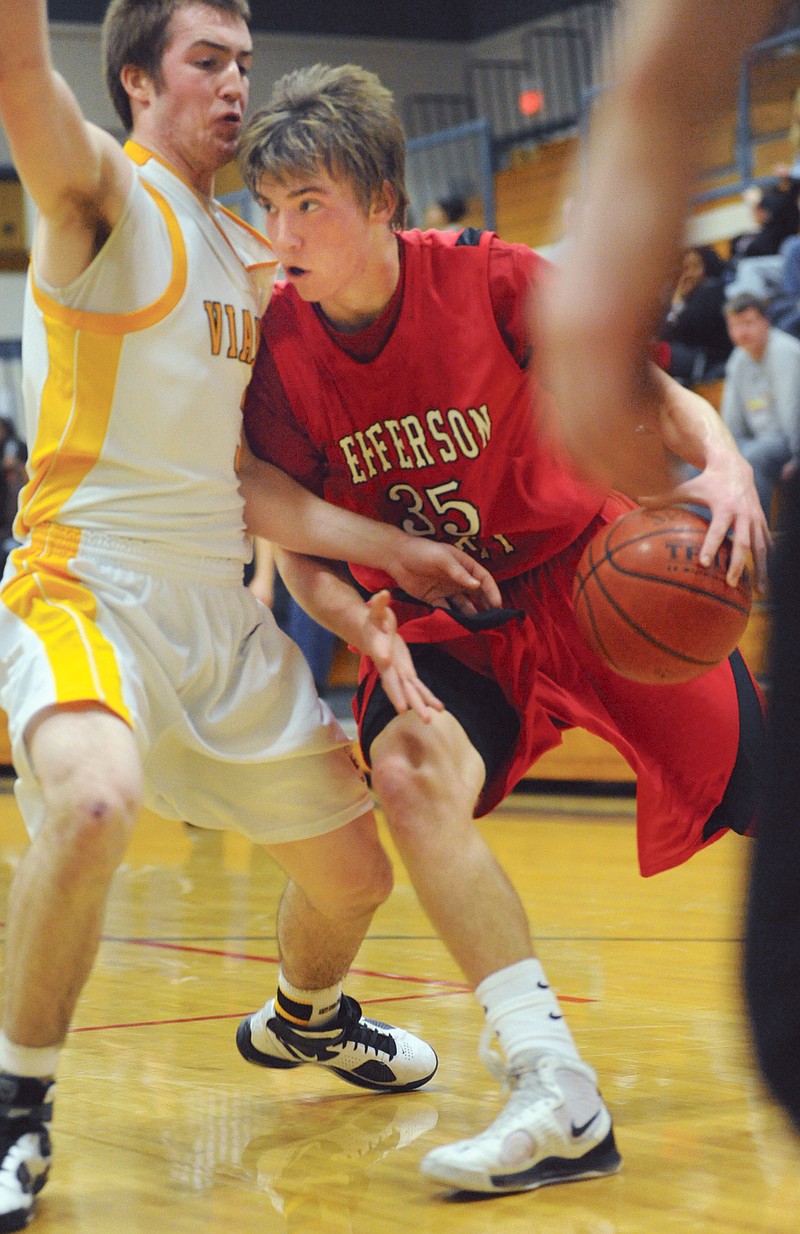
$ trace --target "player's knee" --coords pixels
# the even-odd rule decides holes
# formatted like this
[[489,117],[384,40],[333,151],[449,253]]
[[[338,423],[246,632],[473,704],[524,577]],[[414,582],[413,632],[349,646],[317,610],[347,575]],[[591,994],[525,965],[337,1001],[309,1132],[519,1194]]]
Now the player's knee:
[[[465,810],[471,810],[479,783],[473,792],[472,778],[441,734],[425,732],[420,739],[413,730],[407,730],[398,737],[373,745],[372,786],[385,812],[390,829],[396,839],[406,836],[412,841],[430,827],[439,829],[442,819],[461,817]],[[454,761],[460,766],[463,774],[454,774]]]
[[342,880],[339,901],[340,910],[357,917],[374,912],[390,895],[393,884],[393,873],[390,860],[376,834],[368,844],[359,844],[357,860],[348,863],[348,867],[340,876]]
[[373,758],[372,773],[372,786],[384,810],[393,818],[401,814],[417,812],[419,805],[428,800],[438,787],[443,787],[435,763],[429,756],[421,744],[416,744],[413,739],[406,739],[386,745],[378,750]]
[[370,810],[336,833],[334,849],[328,850],[322,865],[317,862],[312,882],[300,880],[306,894],[323,915],[339,920],[356,920],[371,914],[388,898],[393,886],[393,872],[391,862],[378,836],[374,813]]
[[374,851],[360,851],[343,867],[329,873],[323,886],[312,893],[311,898],[317,909],[325,916],[338,921],[359,920],[366,916],[371,916],[389,896],[393,883],[392,867],[388,857],[379,843]]
[[87,783],[76,776],[63,782],[51,790],[46,799],[46,817],[42,832],[42,840],[51,847],[55,860],[67,878],[89,878],[95,873],[101,875],[116,869],[124,855],[139,808],[141,791],[137,780],[123,777],[97,784]]
[[383,853],[383,860],[370,870],[369,877],[352,888],[342,903],[342,907],[355,919],[372,915],[389,897],[393,884],[393,875],[389,859]]

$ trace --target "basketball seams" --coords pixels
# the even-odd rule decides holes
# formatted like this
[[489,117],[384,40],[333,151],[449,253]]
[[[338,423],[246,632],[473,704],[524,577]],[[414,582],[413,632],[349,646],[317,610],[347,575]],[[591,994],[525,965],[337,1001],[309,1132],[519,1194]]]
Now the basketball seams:
[[[609,566],[618,573],[629,578],[638,578],[650,584],[671,590],[682,591],[702,599],[707,599],[710,604],[727,606],[743,615],[749,614],[749,606],[737,601],[721,592],[711,592],[707,589],[679,579],[667,578],[624,567],[609,557],[608,562]],[[727,588],[736,596],[735,589]]]
[[666,517],[663,512],[640,508],[603,527],[586,546],[576,571],[573,599],[576,620],[591,648],[616,671],[642,683],[667,684],[699,676],[726,658],[740,637],[749,615],[748,577],[734,590],[724,580],[730,556],[730,544],[724,542],[712,566],[700,567],[699,555],[709,524],[692,511],[681,509]]
[[[644,570],[627,567],[616,560],[616,555],[638,543],[646,542],[653,545],[654,553],[658,547],[663,547],[663,537],[679,537],[679,541],[683,546],[689,543],[685,528],[678,524],[674,524],[627,538],[617,543],[612,543],[612,532],[621,530],[616,523],[607,529],[604,560],[616,571],[630,578],[639,578],[656,585],[688,591],[698,596],[708,597],[711,602],[726,605],[744,615],[749,614],[750,606],[735,599],[737,591],[725,584],[722,568],[719,568],[720,591],[712,590],[674,577],[664,578]],[[702,577],[707,584],[717,580],[712,567],[704,567]]]
[[[640,636],[648,645],[652,646],[683,663],[707,669],[713,667],[718,661],[699,658],[689,655],[659,640],[645,629],[617,602],[596,570],[591,570],[595,583],[607,604],[611,607],[626,628]],[[597,647],[612,666],[616,667],[618,663],[599,633],[589,593],[584,591],[582,596],[586,612]],[[673,583],[658,579],[652,580],[647,581],[664,582],[666,587],[672,587]],[[633,577],[648,577],[634,574]],[[699,596],[705,594],[698,591]]]
[[[583,595],[589,578],[594,576],[598,586],[601,581],[597,572],[601,565],[606,564],[615,571],[629,578],[639,578],[648,583],[674,590],[682,590],[701,598],[707,598],[711,604],[718,604],[726,605],[743,615],[749,614],[750,606],[736,600],[737,591],[731,588],[723,581],[720,586],[734,592],[732,597],[722,590],[711,592],[706,588],[675,578],[663,578],[655,574],[626,567],[615,560],[614,553],[640,540],[649,539],[652,543],[652,536],[642,536],[629,539],[611,549],[605,548],[603,556],[595,560],[592,552],[593,542],[588,547],[588,566],[583,575],[577,575],[575,597]],[[713,575],[703,574],[705,581],[712,581]],[[604,589],[605,598],[610,598],[608,594]]]

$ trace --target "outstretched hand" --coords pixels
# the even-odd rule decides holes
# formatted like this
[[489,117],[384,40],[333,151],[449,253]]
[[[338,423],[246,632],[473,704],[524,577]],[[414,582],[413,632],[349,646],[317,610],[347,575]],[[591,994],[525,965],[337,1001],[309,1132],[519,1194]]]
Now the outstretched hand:
[[379,673],[386,694],[398,713],[413,710],[425,723],[429,723],[436,711],[442,711],[444,706],[418,677],[407,645],[398,631],[396,617],[391,607],[389,591],[382,590],[371,597],[364,607],[364,618],[358,650],[373,661]]
[[465,552],[453,546],[424,537],[404,535],[395,558],[386,568],[401,588],[410,595],[434,605],[445,604],[464,614],[469,615],[502,605],[500,593],[493,576],[482,566]]

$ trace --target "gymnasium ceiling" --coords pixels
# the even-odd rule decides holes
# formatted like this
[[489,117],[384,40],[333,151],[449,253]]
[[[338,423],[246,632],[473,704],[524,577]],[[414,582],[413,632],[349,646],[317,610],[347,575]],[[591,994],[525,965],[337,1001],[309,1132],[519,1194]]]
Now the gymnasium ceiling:
[[[370,36],[385,39],[399,38],[421,40],[468,42],[507,30],[526,22],[576,7],[576,0],[406,0],[402,3],[382,0],[280,0],[250,0],[253,17],[253,29],[264,33],[331,35],[350,37]],[[97,24],[101,22],[109,0],[51,0],[48,7],[50,20]]]

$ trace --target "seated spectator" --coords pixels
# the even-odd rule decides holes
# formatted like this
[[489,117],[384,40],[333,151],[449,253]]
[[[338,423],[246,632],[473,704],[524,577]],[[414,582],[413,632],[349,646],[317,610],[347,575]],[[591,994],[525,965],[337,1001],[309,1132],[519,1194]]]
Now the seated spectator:
[[725,309],[727,325],[734,347],[727,364],[720,414],[734,437],[741,452],[753,467],[756,487],[765,513],[769,518],[775,484],[787,479],[797,468],[800,451],[800,341],[771,325],[765,302],[749,294],[743,294],[728,302]]
[[800,183],[793,166],[776,164],[774,168],[775,184],[766,191],[755,186],[745,191],[744,198],[752,197],[754,212],[759,223],[759,231],[740,236],[731,242],[731,255],[726,295],[729,300],[746,292],[771,301],[777,297],[783,298],[786,294],[783,283],[787,255],[798,238],[797,233],[800,228],[800,208],[798,202]]
[[777,255],[784,240],[797,234],[800,229],[800,210],[797,199],[798,185],[792,179],[781,186],[777,181],[769,187],[752,189],[753,211],[756,224],[755,230],[732,239],[730,265],[735,268],[741,259]]
[[422,229],[429,229],[458,231],[462,229],[464,219],[468,211],[468,205],[463,196],[454,194],[440,199],[427,206],[423,214]]
[[768,310],[770,319],[775,326],[800,339],[800,236],[794,236],[787,239],[781,248],[782,262],[780,285],[776,292],[770,299]]
[[658,341],[669,346],[669,355],[664,365],[671,376],[686,386],[722,375],[722,368],[732,349],[724,314],[725,291],[723,278],[725,264],[711,246],[694,246],[683,253],[680,271],[669,309],[658,334]]

